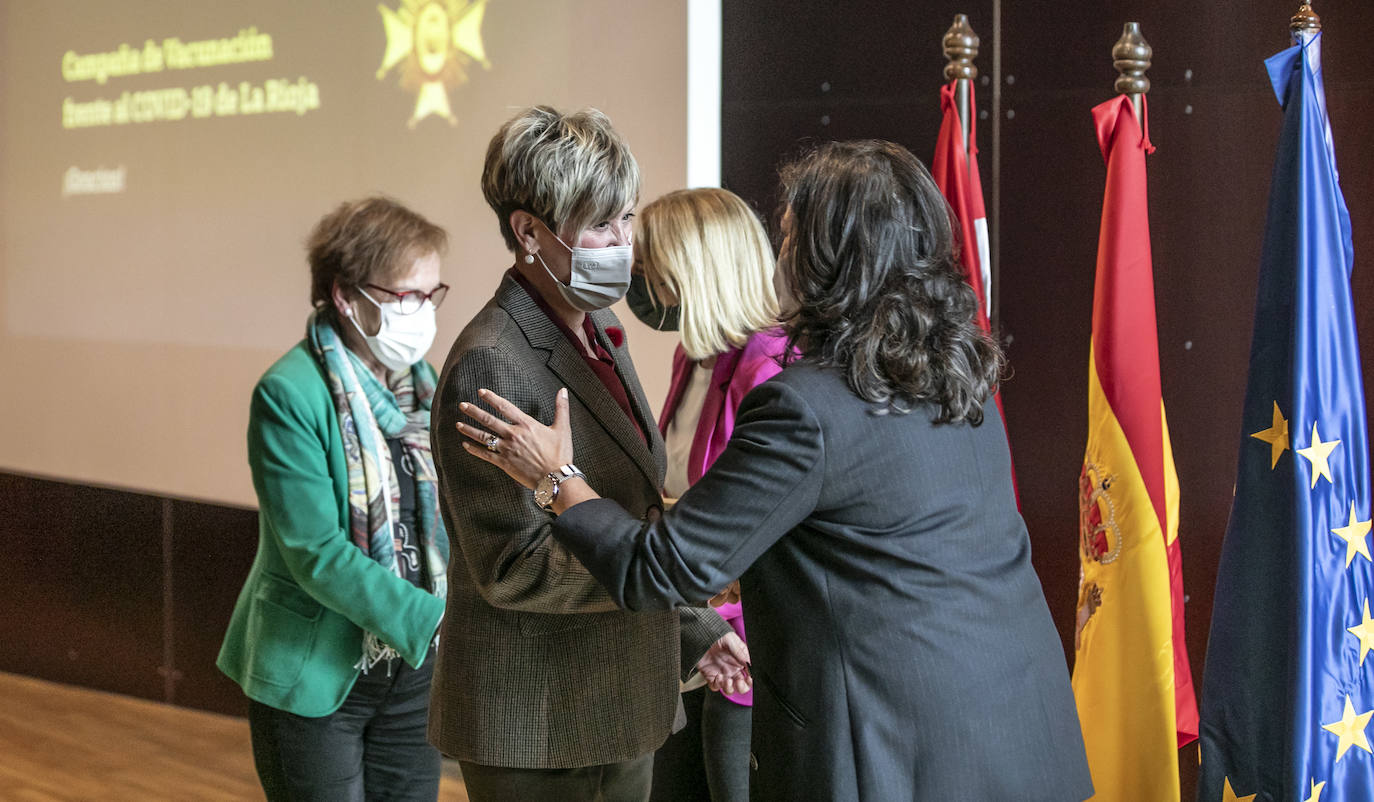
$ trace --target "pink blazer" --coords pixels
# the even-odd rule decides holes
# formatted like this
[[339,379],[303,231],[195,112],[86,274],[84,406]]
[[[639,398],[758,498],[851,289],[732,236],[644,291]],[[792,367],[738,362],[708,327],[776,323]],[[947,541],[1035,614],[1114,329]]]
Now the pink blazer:
[[[742,348],[733,348],[717,357],[691,448],[687,470],[688,484],[695,484],[724,450],[734,428],[736,412],[742,400],[754,387],[780,372],[779,357],[785,349],[786,339],[779,329],[753,333]],[[666,433],[684,393],[694,366],[679,344],[674,356],[671,384],[659,422],[660,430]],[[733,603],[716,608],[741,638],[745,637],[741,604]],[[726,694],[734,703],[752,705],[752,691],[737,695]]]

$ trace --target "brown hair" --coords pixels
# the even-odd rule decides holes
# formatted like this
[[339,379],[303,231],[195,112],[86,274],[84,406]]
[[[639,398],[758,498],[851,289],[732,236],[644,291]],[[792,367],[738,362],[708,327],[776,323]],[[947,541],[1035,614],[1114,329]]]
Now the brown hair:
[[317,222],[307,242],[308,261],[311,269],[311,302],[317,307],[331,308],[332,289],[335,282],[345,288],[355,288],[367,283],[385,279],[405,270],[414,259],[433,253],[443,253],[447,246],[446,231],[389,197],[372,196],[343,203]]

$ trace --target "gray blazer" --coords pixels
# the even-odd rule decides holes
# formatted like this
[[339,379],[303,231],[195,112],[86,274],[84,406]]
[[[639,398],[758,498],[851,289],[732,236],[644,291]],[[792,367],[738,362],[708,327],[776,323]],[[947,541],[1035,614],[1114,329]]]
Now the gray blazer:
[[697,607],[635,614],[620,609],[577,559],[550,537],[553,515],[536,506],[531,493],[496,468],[464,452],[455,421],[472,421],[459,413],[460,401],[477,402],[477,389],[490,388],[545,424],[552,422],[556,391],[568,387],[575,448],[592,486],[639,516],[660,505],[666,453],[624,343],[616,348],[604,330],[620,324],[609,310],[590,314],[599,342],[614,358],[647,444],[572,344],[519,284],[506,276],[493,299],[468,324],[451,349],[436,390],[431,431],[442,513],[452,541],[448,597],[431,694],[429,740],[446,755],[484,765],[523,768],[571,768],[623,761],[652,751],[664,742],[674,721],[680,675],[729,627],[713,611]]
[[756,797],[771,800],[1082,800],[1093,792],[1062,649],[1030,559],[1029,539],[1012,494],[1008,447],[996,407],[988,402],[983,425],[933,425],[925,408],[904,415],[883,414],[851,392],[839,372],[796,364],[757,388],[743,400],[729,446],[709,470],[659,522],[647,526],[607,499],[576,505],[557,520],[554,534],[596,575],[618,603],[641,611],[708,597],[722,583],[742,574],[741,591],[755,678],[753,749],[757,757]]

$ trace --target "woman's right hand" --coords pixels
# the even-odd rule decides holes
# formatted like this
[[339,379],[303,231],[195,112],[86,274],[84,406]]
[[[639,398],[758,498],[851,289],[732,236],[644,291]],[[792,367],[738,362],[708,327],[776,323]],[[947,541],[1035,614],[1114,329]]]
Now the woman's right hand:
[[463,446],[470,453],[498,467],[526,488],[533,489],[540,480],[563,465],[573,463],[573,450],[568,408],[568,395],[566,388],[559,390],[555,402],[555,414],[552,427],[545,426],[502,397],[489,390],[478,389],[479,398],[501,414],[501,418],[468,402],[460,402],[460,410],[481,424],[484,429],[461,423],[454,424],[459,432],[477,443],[464,442]]

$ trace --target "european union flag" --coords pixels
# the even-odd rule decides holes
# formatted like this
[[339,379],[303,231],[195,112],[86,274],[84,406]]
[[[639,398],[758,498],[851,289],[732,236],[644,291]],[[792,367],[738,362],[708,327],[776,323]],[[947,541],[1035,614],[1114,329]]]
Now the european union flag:
[[1374,631],[1369,598],[1374,594],[1366,412],[1350,290],[1353,255],[1349,216],[1338,183],[1320,68],[1320,34],[1308,34],[1300,43],[1265,62],[1285,115],[1273,175],[1261,264],[1235,495],[1220,564],[1202,692],[1200,800],[1369,800],[1374,794],[1374,656]]

